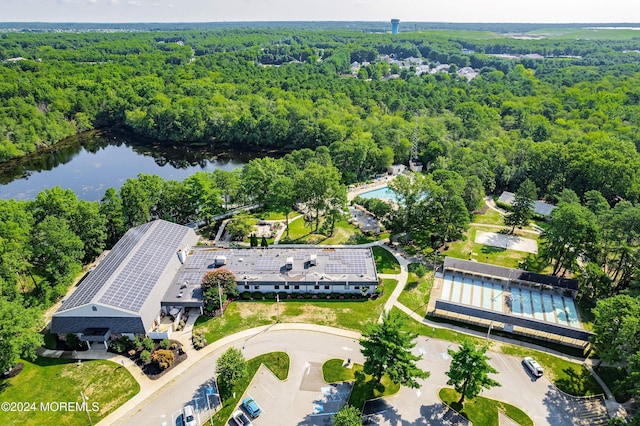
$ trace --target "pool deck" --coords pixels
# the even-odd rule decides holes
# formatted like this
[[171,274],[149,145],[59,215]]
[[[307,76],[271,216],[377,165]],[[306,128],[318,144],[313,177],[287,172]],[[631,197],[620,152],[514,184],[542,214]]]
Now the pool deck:
[[373,183],[365,184],[349,188],[347,193],[347,197],[348,201],[350,201],[360,194],[382,188],[388,185],[388,183],[397,177],[397,175],[388,175],[375,180]]

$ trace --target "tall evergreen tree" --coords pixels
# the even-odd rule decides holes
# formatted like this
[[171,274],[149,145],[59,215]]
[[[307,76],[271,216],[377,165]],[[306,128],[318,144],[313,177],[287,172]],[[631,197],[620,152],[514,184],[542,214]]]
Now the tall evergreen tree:
[[480,394],[483,387],[488,389],[494,386],[502,386],[498,382],[489,377],[489,373],[497,374],[497,371],[488,362],[489,358],[485,355],[486,347],[476,348],[474,344],[465,339],[458,351],[449,349],[448,352],[452,357],[449,371],[446,374],[449,378],[446,384],[453,385],[456,391],[462,395],[458,402],[462,404],[466,398],[473,398]]
[[512,226],[511,233],[514,233],[516,226],[520,227],[527,226],[533,214],[533,209],[535,201],[537,198],[537,190],[534,183],[527,178],[520,186],[515,194],[515,199],[511,207],[512,211],[504,218],[505,225]]
[[386,373],[393,382],[413,388],[419,388],[420,386],[416,379],[425,379],[431,374],[417,367],[416,362],[422,358],[412,354],[411,349],[416,345],[413,341],[418,335],[402,330],[403,321],[400,316],[385,312],[382,317],[382,322],[368,325],[363,333],[360,342],[365,359],[363,371],[367,374],[372,375],[376,384],[380,383],[383,374]]

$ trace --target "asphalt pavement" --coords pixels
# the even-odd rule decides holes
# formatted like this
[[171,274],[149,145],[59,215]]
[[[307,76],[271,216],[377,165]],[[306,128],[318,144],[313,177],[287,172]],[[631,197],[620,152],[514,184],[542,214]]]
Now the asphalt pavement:
[[[267,330],[220,347],[208,354],[137,406],[125,413],[115,424],[136,426],[155,425],[174,425],[182,407],[203,395],[214,377],[215,359],[230,346],[240,348],[248,359],[270,351],[285,351],[291,358],[291,368],[288,379],[283,382],[261,369],[247,391],[262,406],[264,413],[254,422],[256,426],[264,425],[275,426],[323,424],[314,422],[317,406],[315,401],[322,397],[322,383],[315,378],[310,381],[305,377],[315,374],[324,362],[332,358],[349,359],[360,364],[363,360],[357,339],[320,332],[297,330]],[[422,387],[418,389],[401,388],[398,395],[385,398],[386,406],[384,412],[380,413],[380,425],[439,425],[443,408],[437,395],[440,388],[446,386],[447,376],[450,360],[447,349],[457,349],[457,345],[444,341],[420,337],[413,352],[423,356],[418,366],[431,372],[431,377],[421,381]],[[568,426],[575,424],[567,406],[558,403],[557,391],[545,377],[535,380],[525,371],[519,358],[497,353],[489,352],[490,362],[499,372],[495,377],[503,386],[483,391],[484,396],[506,401],[523,409],[534,421],[536,425]],[[200,424],[205,420],[208,407],[199,406]]]

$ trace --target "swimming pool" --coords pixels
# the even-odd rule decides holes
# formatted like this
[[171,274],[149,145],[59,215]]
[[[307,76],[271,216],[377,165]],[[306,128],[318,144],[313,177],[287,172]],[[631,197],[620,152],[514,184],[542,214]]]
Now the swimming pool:
[[363,198],[371,199],[372,198],[392,200],[396,200],[395,193],[387,186],[385,186],[380,188],[357,195]]
[[[573,299],[564,296],[516,286],[507,286],[508,283],[501,280],[485,280],[481,277],[446,273],[443,278],[443,286],[441,296],[443,300],[479,307],[485,309],[577,328],[581,328],[579,319]],[[505,299],[511,303],[504,303]]]

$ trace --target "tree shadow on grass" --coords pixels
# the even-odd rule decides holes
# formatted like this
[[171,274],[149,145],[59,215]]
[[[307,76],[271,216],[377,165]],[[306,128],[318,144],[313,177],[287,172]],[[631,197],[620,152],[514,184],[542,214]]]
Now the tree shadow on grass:
[[501,247],[491,246],[484,245],[480,251],[484,254],[489,254],[502,253],[506,251],[506,249]]
[[584,395],[589,393],[593,393],[594,389],[590,389],[588,385],[591,381],[592,377],[588,371],[584,368],[581,368],[579,372],[578,372],[572,368],[565,368],[563,371],[566,376],[555,380],[555,384],[559,389],[571,395]]

